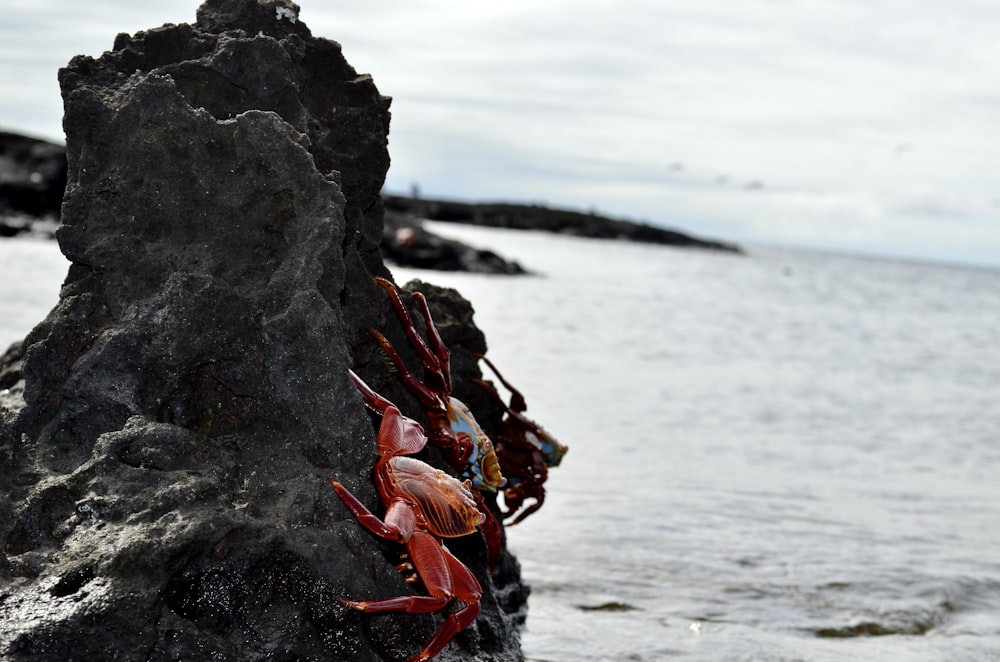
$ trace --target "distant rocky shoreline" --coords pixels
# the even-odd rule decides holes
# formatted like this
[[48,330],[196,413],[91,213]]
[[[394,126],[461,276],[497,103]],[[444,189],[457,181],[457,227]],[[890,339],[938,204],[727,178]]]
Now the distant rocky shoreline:
[[529,230],[591,238],[619,240],[742,254],[742,250],[738,245],[694,237],[677,231],[598,215],[536,205],[512,203],[472,203],[383,194],[385,224],[381,249],[385,259],[398,265],[418,268],[508,274],[527,273],[517,262],[511,262],[491,251],[475,249],[460,242],[440,237],[424,228],[423,220],[519,230]]
[[[459,241],[442,237],[424,228],[424,220],[523,230],[533,230],[584,237],[620,240],[735,253],[743,253],[736,244],[700,238],[673,230],[598,215],[536,205],[509,203],[463,202],[382,194],[385,210],[381,249],[384,259],[396,265],[423,269],[515,275],[528,273],[521,265],[489,250],[471,247]],[[30,236],[53,238],[60,221],[60,209],[66,182],[66,152],[64,146],[11,132],[0,131],[0,237]]]
[[695,237],[678,231],[630,221],[611,218],[594,213],[586,213],[544,206],[504,202],[463,202],[427,199],[382,194],[387,213],[394,212],[436,221],[524,230],[533,230],[592,238],[611,239],[741,253],[741,249],[735,244]]

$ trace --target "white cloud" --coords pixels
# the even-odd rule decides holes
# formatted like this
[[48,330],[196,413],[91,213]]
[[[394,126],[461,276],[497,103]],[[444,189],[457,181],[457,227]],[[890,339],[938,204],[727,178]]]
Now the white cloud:
[[[348,60],[360,71],[372,73],[381,91],[394,97],[389,186],[404,191],[416,180],[427,195],[540,200],[662,222],[738,240],[769,241],[974,260],[1000,264],[1000,240],[990,228],[998,216],[994,175],[1000,168],[1000,95],[995,91],[1000,69],[1000,5],[972,0],[903,0],[701,1],[666,0],[473,2],[468,0],[402,0],[334,5],[301,0],[301,19],[317,34],[341,42]],[[84,6],[50,0],[17,5],[18,24],[0,27],[1,124],[49,136],[57,132],[60,106],[54,71],[78,51],[96,55],[110,46],[115,33],[193,20],[197,2],[97,0]]]

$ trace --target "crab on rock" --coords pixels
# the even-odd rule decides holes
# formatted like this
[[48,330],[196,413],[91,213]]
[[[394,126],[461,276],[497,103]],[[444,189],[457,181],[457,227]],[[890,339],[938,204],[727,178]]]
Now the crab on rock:
[[[406,386],[416,397],[427,412],[429,424],[428,443],[444,450],[446,457],[462,478],[467,478],[477,491],[476,496],[486,520],[481,528],[488,542],[490,568],[496,568],[499,561],[501,548],[501,534],[499,525],[482,499],[480,492],[495,492],[506,483],[492,442],[482,429],[467,406],[452,395],[452,383],[450,369],[450,353],[440,336],[431,316],[426,299],[420,291],[413,293],[425,323],[427,335],[426,342],[419,334],[396,286],[386,279],[375,277],[376,283],[386,291],[412,346],[421,359],[423,367],[423,381],[419,380],[409,372],[401,357],[386,337],[374,328],[370,330]],[[376,403],[368,406],[379,411],[386,403]]]
[[360,601],[341,600],[345,605],[363,612],[437,613],[457,602],[461,607],[449,615],[428,643],[410,662],[429,660],[444,648],[451,639],[474,621],[480,610],[481,586],[472,572],[443,546],[442,539],[464,536],[474,532],[486,517],[478,509],[468,481],[461,481],[411,456],[424,448],[428,438],[419,423],[402,415],[396,407],[370,389],[353,371],[351,376],[369,407],[381,407],[382,419],[377,436],[378,459],[374,469],[376,487],[385,508],[384,520],[377,517],[336,479],[329,479],[336,493],[362,526],[378,537],[405,546],[408,562],[399,567],[413,570],[428,592],[428,596],[412,595]]
[[[496,442],[495,446],[502,470],[507,480],[503,493],[506,510],[503,514],[505,519],[513,518],[509,525],[517,524],[541,508],[545,499],[545,484],[548,474],[548,468],[558,466],[568,449],[557,441],[538,424],[523,414],[527,408],[523,395],[507,381],[490,360],[481,354],[476,357],[486,364],[511,394],[509,404],[505,402],[493,386],[483,381],[476,381],[507,411],[499,433],[494,435]],[[521,510],[527,499],[533,499],[534,503]]]

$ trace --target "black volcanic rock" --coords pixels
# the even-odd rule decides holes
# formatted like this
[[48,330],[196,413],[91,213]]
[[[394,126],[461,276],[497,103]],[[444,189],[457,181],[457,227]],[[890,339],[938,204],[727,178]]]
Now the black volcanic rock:
[[421,220],[410,214],[404,214],[387,210],[385,216],[385,225],[381,250],[385,259],[399,266],[446,271],[458,271],[510,275],[518,275],[528,273],[517,262],[507,260],[493,251],[475,248],[462,242],[442,237],[427,230]]
[[18,134],[0,131],[0,236],[11,236],[44,227],[46,233],[54,230],[58,218],[67,176],[66,154],[64,146]]
[[533,230],[593,238],[614,239],[674,246],[742,253],[742,249],[734,244],[699,238],[673,230],[591,214],[542,206],[508,203],[474,203],[385,195],[384,203],[387,210],[430,220],[523,230]]
[[[106,660],[400,660],[416,653],[442,620],[435,615],[362,615],[337,600],[405,595],[414,591],[397,571],[389,549],[361,527],[334,494],[327,480],[334,475],[374,509],[374,423],[345,372],[352,366],[410,416],[420,417],[420,408],[383,361],[367,327],[383,328],[411,366],[420,366],[373,275],[389,276],[378,252],[383,220],[379,191],[387,169],[388,99],[344,60],[337,43],[313,37],[287,0],[210,0],[200,7],[196,25],[172,25],[116,39],[114,49],[96,59],[79,56],[61,71],[69,170],[58,242],[71,264],[57,304],[44,321],[0,359],[0,657],[14,662]],[[515,560],[507,553],[493,583],[486,568],[486,545],[479,534],[457,540],[452,547],[483,584],[482,614],[438,659],[521,660],[516,630],[527,597]],[[457,395],[468,393],[485,425],[495,424],[501,413],[479,402],[469,379],[480,376],[473,353],[485,351],[485,340],[472,321],[472,307],[454,291],[426,288],[441,331],[452,350]]]

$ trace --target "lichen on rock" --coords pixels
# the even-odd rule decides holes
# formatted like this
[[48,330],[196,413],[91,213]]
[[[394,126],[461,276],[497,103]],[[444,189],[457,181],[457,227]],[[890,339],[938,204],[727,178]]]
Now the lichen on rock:
[[[284,0],[208,0],[192,25],[171,25],[115,39],[114,49],[95,59],[78,55],[61,73],[69,170],[58,242],[71,264],[56,307],[7,358],[0,412],[0,654],[4,660],[395,660],[414,654],[435,629],[435,615],[362,616],[338,601],[411,592],[379,543],[340,505],[327,480],[333,474],[374,508],[377,500],[370,472],[375,459],[373,423],[346,374],[352,366],[406,409],[418,409],[378,356],[368,328],[395,318],[373,275],[390,276],[377,250],[382,230],[381,186],[387,169],[388,99],[345,61],[336,42],[313,37],[293,4]],[[481,617],[438,659],[520,660],[516,628],[527,593],[510,554],[493,582],[485,566],[485,545],[478,534],[453,546],[486,589]],[[486,349],[468,303],[453,291],[429,288],[433,308],[452,347],[457,385],[479,375],[472,354]],[[398,344],[407,361],[418,361],[402,339]],[[484,402],[482,416],[499,416]]]

